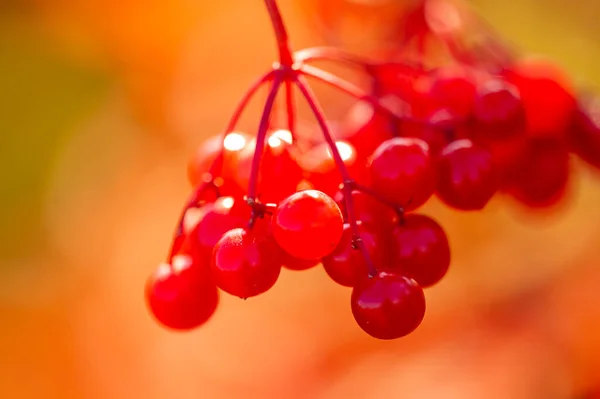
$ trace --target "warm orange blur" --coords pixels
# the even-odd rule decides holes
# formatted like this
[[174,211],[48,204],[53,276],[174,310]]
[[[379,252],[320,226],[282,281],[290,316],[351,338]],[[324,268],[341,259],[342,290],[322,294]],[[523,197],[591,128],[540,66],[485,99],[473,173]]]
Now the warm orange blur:
[[[142,293],[146,277],[165,255],[178,213],[187,195],[186,166],[188,157],[203,139],[221,130],[244,88],[274,60],[274,43],[262,1],[132,0],[18,0],[0,3],[0,174],[3,188],[0,203],[0,398],[323,398],[407,398],[572,399],[600,384],[600,175],[577,163],[570,202],[556,214],[530,214],[500,197],[482,214],[456,214],[434,201],[424,211],[437,216],[448,231],[455,258],[449,277],[428,293],[428,312],[421,328],[408,338],[393,342],[377,342],[361,332],[351,317],[348,290],[334,285],[321,269],[304,272],[284,272],[274,289],[260,298],[243,301],[223,295],[222,306],[209,324],[194,333],[178,334],[162,330],[147,313]],[[545,53],[562,63],[580,85],[600,91],[600,30],[597,25],[600,5],[596,0],[516,1],[473,0],[474,6],[511,41],[527,51]],[[280,1],[295,47],[321,43],[311,1]],[[348,102],[329,90],[317,91],[331,113],[339,116]],[[241,125],[251,131],[259,105],[253,103]]]

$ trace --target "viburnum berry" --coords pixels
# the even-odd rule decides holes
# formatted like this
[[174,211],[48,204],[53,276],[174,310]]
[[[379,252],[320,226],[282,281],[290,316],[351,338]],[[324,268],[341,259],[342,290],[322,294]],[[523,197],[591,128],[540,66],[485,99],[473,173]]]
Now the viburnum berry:
[[436,171],[429,152],[429,146],[422,140],[415,138],[393,138],[382,143],[373,154],[371,164],[369,165],[372,188],[379,194],[403,207],[407,210],[415,209],[424,204],[435,191],[436,179]]
[[481,125],[477,130],[478,133],[494,140],[508,137],[515,134],[523,133],[526,123],[525,114],[525,110],[519,90],[513,85],[500,78],[492,78],[485,81],[479,86],[475,98],[473,112],[476,122]]
[[412,279],[396,274],[382,272],[372,278],[365,277],[353,288],[351,298],[351,307],[354,318],[360,327],[368,334],[376,338],[386,340],[399,338],[407,335],[416,329],[421,323],[424,317],[426,305],[423,291],[419,285]]
[[165,326],[177,330],[188,330],[198,327],[208,321],[215,311],[219,301],[219,296],[217,288],[209,272],[208,264],[203,264],[201,260],[186,254],[180,254],[173,257],[170,263],[162,263],[149,278],[146,285],[146,299],[151,312],[158,321]]
[[454,66],[442,67],[437,69],[433,72],[430,93],[431,100],[440,108],[444,108],[461,120],[466,120],[472,113],[476,89],[476,80],[471,71],[464,67],[453,65]]
[[211,267],[213,277],[218,287],[232,295],[244,298],[253,297],[265,292],[273,286],[279,277],[281,266],[281,258],[276,244],[270,237],[242,228],[236,228],[225,233],[217,243],[214,248]]
[[418,138],[426,142],[429,148],[430,157],[436,160],[443,148],[451,141],[464,135],[462,126],[463,122],[456,117],[449,109],[443,108],[439,108],[432,113],[423,121],[404,120],[401,126],[401,136],[408,137]]
[[595,98],[580,105],[575,115],[571,126],[569,130],[569,138],[572,151],[587,163],[597,168],[600,168],[600,98]]
[[[347,222],[344,226],[342,237],[336,248],[322,260],[323,266],[328,275],[337,283],[344,286],[351,287],[355,286],[360,280],[369,274],[369,268],[363,255],[355,244],[352,227]],[[364,244],[375,267],[382,266],[388,259],[388,248],[387,237],[378,230],[375,225],[371,225],[363,223],[358,223],[359,238]]]
[[432,218],[419,214],[407,214],[399,224],[391,231],[390,237],[392,252],[386,270],[410,277],[423,287],[428,287],[437,283],[447,273],[450,263],[450,249],[447,237],[441,226]]
[[274,238],[280,247],[289,254],[299,259],[312,260],[318,260],[332,252],[339,242],[342,235],[343,221],[341,211],[333,199],[322,192],[315,190],[304,190],[296,193],[285,199],[280,203],[272,217],[272,229]]
[[478,210],[483,209],[499,188],[500,178],[493,161],[492,156],[488,150],[475,144],[469,138],[455,141],[447,146],[442,153],[438,162],[437,194],[440,199],[451,207],[462,210]]
[[[390,207],[385,205],[370,195],[358,190],[353,190],[351,193],[353,204],[353,208],[355,219],[366,225],[369,225],[382,231],[389,231],[398,219],[395,211]],[[346,208],[346,202],[344,196],[344,190],[339,190],[336,194],[334,198],[341,210],[344,217],[344,221],[348,221],[348,214]]]

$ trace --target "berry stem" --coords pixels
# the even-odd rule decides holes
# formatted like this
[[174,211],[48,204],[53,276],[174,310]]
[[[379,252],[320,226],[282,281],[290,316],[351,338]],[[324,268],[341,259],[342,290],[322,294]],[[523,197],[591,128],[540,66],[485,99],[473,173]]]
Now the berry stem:
[[250,175],[247,199],[248,204],[255,210],[257,192],[258,178],[260,166],[260,163],[264,149],[266,136],[269,126],[270,117],[279,89],[285,78],[285,72],[281,70],[277,70],[273,83],[265,103],[258,129],[254,153],[252,163],[252,167]]
[[354,210],[354,202],[352,196],[352,188],[355,184],[353,179],[349,173],[333,138],[325,118],[323,110],[310,86],[307,84],[306,80],[301,74],[295,77],[295,82],[309,106],[318,123],[332,154],[333,159],[342,177],[343,183],[343,191],[344,199],[348,216],[348,221],[352,230],[353,238],[353,243],[361,252],[367,264],[370,277],[373,277],[378,273],[372,261],[369,253],[361,238]]
[[373,198],[379,202],[389,207],[395,211],[399,215],[404,214],[404,208],[401,206],[391,201],[390,201],[376,193],[375,191],[368,187],[357,183],[352,183],[352,189],[362,192]]
[[265,4],[267,8],[276,37],[279,54],[280,64],[287,67],[291,67],[293,64],[293,58],[290,49],[287,31],[278,6],[275,0],[265,0]]
[[294,92],[294,88],[293,83],[290,79],[286,79],[285,82],[286,99],[286,103],[287,121],[288,129],[291,134],[293,142],[297,141],[296,140],[296,118],[295,111]]
[[234,112],[227,125],[224,134],[226,135],[234,130],[242,114],[249,102],[258,90],[264,84],[272,80],[276,74],[277,70],[271,70],[265,74],[258,79],[250,86],[241,99],[236,107]]

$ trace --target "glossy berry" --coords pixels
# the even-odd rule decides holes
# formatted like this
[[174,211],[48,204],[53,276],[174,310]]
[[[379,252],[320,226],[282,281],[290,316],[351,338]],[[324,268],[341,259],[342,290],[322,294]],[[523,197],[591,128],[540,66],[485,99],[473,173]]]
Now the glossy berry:
[[296,271],[302,271],[314,268],[320,263],[320,260],[306,260],[295,257],[290,255],[286,252],[280,249],[281,255],[281,261],[285,269]]
[[525,109],[519,92],[517,87],[499,78],[494,79],[490,79],[482,83],[477,92],[475,99],[473,113],[476,121],[482,125],[478,131],[482,134],[494,139],[507,137],[517,133],[522,132],[525,126]]
[[[325,270],[332,280],[341,285],[349,287],[353,287],[363,278],[368,275],[369,271],[366,261],[361,251],[353,245],[353,233],[350,225],[347,222],[344,226],[342,237],[339,243],[332,253],[323,258],[322,262]],[[371,261],[376,268],[380,267],[388,259],[388,248],[385,236],[378,231],[375,226],[359,223],[358,228],[360,237],[370,256]]]
[[275,284],[279,276],[281,268],[281,260],[277,246],[269,237],[252,232],[242,228],[238,228],[229,231],[219,240],[214,249],[211,267],[213,277],[218,287],[232,295],[244,298],[252,297],[265,292]]
[[391,233],[391,244],[392,252],[390,265],[387,270],[407,276],[417,281],[420,286],[425,287],[431,286],[438,282],[446,273],[450,264],[450,249],[447,237],[441,226],[431,218],[418,214],[407,214],[401,224],[397,225]]
[[591,101],[581,104],[575,116],[569,132],[570,143],[572,151],[576,154],[583,160],[592,166],[600,169],[600,98],[596,98]]
[[431,99],[438,107],[447,109],[458,118],[464,120],[468,118],[472,112],[476,89],[474,76],[464,67],[453,66],[451,67],[443,67],[435,70],[432,76],[433,80],[430,91],[430,95]]
[[399,338],[407,335],[416,329],[423,320],[426,306],[423,290],[414,280],[400,275],[385,273],[381,273],[373,278],[364,278],[353,288],[351,298],[351,307],[354,318],[360,327],[371,336],[380,339],[387,340]]
[[438,162],[437,196],[450,207],[462,210],[478,210],[483,209],[499,188],[500,182],[499,176],[489,151],[475,144],[470,139],[462,139],[449,144],[442,153]]
[[193,244],[207,263],[210,262],[214,246],[227,231],[246,225],[248,219],[242,218],[242,210],[247,208],[242,204],[237,204],[238,201],[231,197],[221,197],[213,203],[210,203],[201,208],[201,214],[194,230],[191,234],[192,236]]
[[166,263],[160,265],[156,271],[150,276],[146,285],[146,299],[151,312],[158,321],[165,326],[177,330],[190,330],[203,324],[212,316],[216,309],[219,301],[219,296],[217,288],[210,276],[207,265],[196,262],[190,255],[175,255],[170,264]]
[[338,244],[342,234],[343,226],[343,218],[339,208],[332,198],[317,190],[303,190],[292,195],[281,202],[272,217],[272,230],[274,238],[280,247],[289,254],[297,258],[308,260],[317,260],[329,254]]
[[573,86],[568,76],[556,65],[548,61],[530,58],[521,60],[509,67],[506,73],[507,80],[516,86],[520,93],[524,106],[527,123],[527,133],[530,137],[539,138],[556,138],[563,137],[568,127],[576,107],[576,103],[573,93]]
[[409,137],[418,138],[426,142],[429,148],[430,157],[436,159],[443,148],[452,140],[463,135],[462,128],[463,122],[458,119],[451,111],[445,108],[436,109],[436,110],[423,121],[405,120],[401,126],[401,137]]
[[412,138],[393,138],[382,143],[373,154],[371,163],[369,167],[370,171],[372,188],[378,193],[408,210],[416,209],[427,201],[435,191],[436,178],[434,166],[429,154],[429,147],[423,140]]
[[559,140],[533,140],[528,142],[525,150],[520,158],[515,164],[511,175],[509,192],[518,200],[529,207],[537,208],[548,207],[560,201],[565,195],[569,180],[570,164],[567,144]]
[[[352,198],[354,215],[355,219],[363,224],[370,225],[382,231],[390,230],[397,220],[396,212],[390,207],[383,204],[371,196],[361,191],[353,190],[351,194]],[[339,190],[336,194],[334,198],[341,210],[344,217],[344,221],[348,222],[348,217],[346,207],[346,203],[343,190]]]

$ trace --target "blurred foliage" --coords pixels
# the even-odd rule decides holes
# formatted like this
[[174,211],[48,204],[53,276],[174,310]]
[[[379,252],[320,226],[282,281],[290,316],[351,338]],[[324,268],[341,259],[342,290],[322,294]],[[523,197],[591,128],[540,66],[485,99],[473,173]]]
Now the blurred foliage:
[[56,51],[54,42],[33,29],[23,29],[26,22],[19,13],[0,13],[0,86],[2,90],[0,97],[0,221],[0,252],[4,257],[18,255],[40,245],[44,236],[43,225],[41,220],[46,181],[52,168],[56,150],[61,141],[67,140],[76,124],[84,120],[87,116],[105,97],[109,83],[107,76],[100,70],[89,65],[80,65]]

